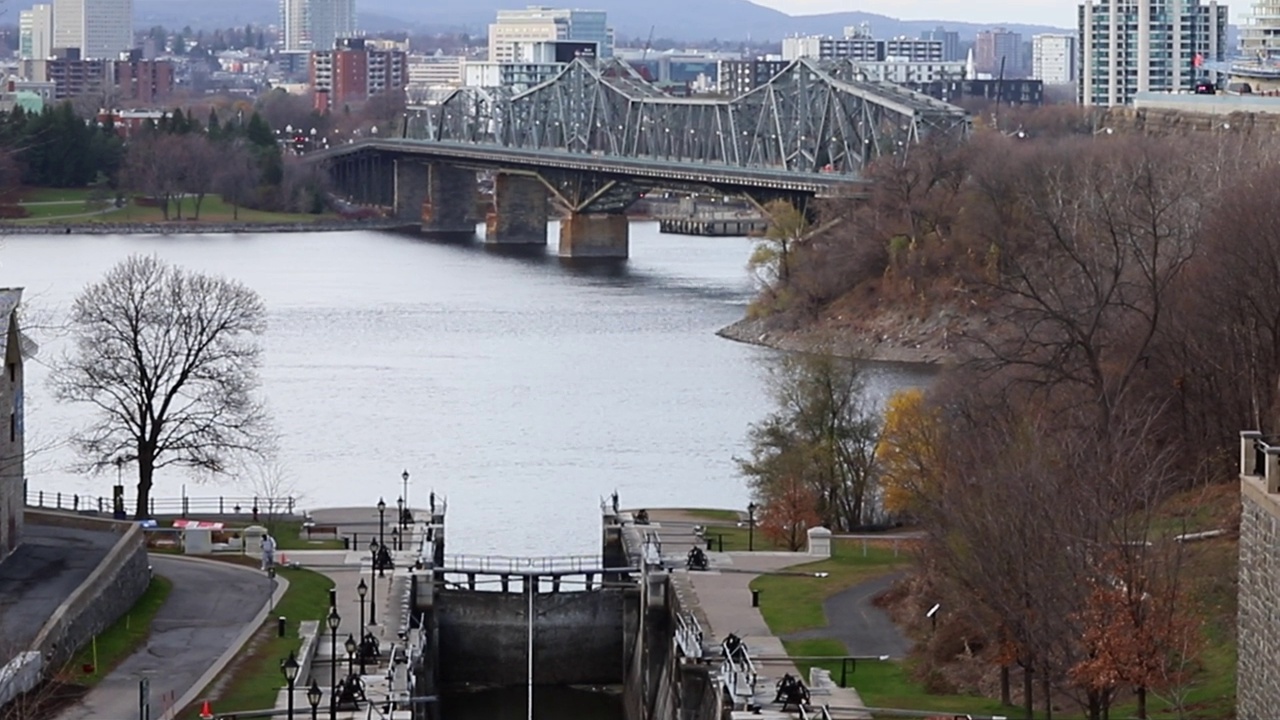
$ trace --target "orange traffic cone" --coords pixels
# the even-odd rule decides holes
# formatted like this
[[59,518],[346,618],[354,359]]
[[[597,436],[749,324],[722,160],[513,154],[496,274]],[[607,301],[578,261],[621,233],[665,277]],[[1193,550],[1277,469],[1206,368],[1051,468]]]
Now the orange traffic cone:
[[201,720],[212,720],[214,716],[212,712],[210,702],[206,700],[203,702],[200,714]]
[[288,567],[288,562],[287,555],[283,553],[280,553],[279,565],[286,567]]

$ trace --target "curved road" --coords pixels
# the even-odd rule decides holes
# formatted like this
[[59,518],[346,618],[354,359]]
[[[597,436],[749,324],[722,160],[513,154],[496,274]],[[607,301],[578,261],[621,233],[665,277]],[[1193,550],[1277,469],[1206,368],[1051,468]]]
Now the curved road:
[[904,572],[895,572],[864,581],[827,598],[823,604],[828,623],[827,627],[802,631],[785,635],[784,640],[828,638],[843,641],[850,655],[871,656],[886,655],[894,659],[901,659],[909,652],[911,644],[885,611],[873,604],[874,598],[890,588],[892,584],[904,576]]
[[173,701],[187,692],[232,644],[258,613],[271,595],[274,583],[262,573],[245,567],[213,561],[199,561],[172,556],[152,555],[150,560],[155,572],[173,582],[172,592],[154,618],[148,642],[98,684],[83,700],[60,715],[60,720],[121,719],[139,717],[139,679],[149,676],[151,687],[151,718],[159,718]]

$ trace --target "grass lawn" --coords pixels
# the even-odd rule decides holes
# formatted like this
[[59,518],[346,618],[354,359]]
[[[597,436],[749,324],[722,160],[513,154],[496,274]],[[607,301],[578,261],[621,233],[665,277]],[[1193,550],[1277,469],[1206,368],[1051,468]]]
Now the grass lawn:
[[861,541],[837,539],[833,544],[833,558],[789,569],[809,573],[826,572],[828,577],[802,577],[791,575],[761,576],[751,582],[751,589],[760,591],[760,611],[774,635],[781,635],[828,625],[822,605],[826,598],[865,580],[905,567],[911,563],[911,556],[905,543],[895,551],[893,541],[870,541],[864,546]]
[[152,620],[169,595],[173,584],[167,579],[158,575],[153,577],[148,587],[129,611],[78,652],[64,671],[63,680],[91,688],[146,642],[149,635]]
[[[280,602],[234,661],[207,687],[202,690],[200,699],[176,717],[194,717],[203,701],[209,699],[216,713],[223,714],[232,712],[269,708],[273,706],[279,689],[285,685],[280,665],[291,652],[296,652],[301,644],[298,632],[300,621],[322,620],[328,611],[328,591],[334,584],[327,576],[309,570],[281,568],[278,573],[291,583]],[[279,615],[288,618],[286,637],[276,637],[276,619]],[[306,679],[299,678],[298,686],[302,686]]]
[[52,202],[76,202],[82,205],[91,192],[90,188],[25,188],[20,191],[21,203]]
[[274,523],[275,529],[274,531],[278,549],[283,550],[318,549],[343,549],[343,542],[339,539],[308,539],[301,520],[281,520]]

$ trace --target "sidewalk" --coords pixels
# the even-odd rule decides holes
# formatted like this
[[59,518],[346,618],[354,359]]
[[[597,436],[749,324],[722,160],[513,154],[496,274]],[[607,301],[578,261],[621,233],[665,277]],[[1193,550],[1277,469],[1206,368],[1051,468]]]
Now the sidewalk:
[[[341,681],[346,675],[348,659],[345,646],[348,635],[360,642],[362,614],[364,629],[378,638],[382,664],[367,664],[363,677],[367,699],[382,705],[389,697],[403,692],[405,688],[388,682],[385,662],[394,647],[402,644],[400,637],[410,592],[410,571],[416,559],[424,525],[413,524],[401,531],[401,551],[391,550],[395,567],[379,573],[374,571],[369,541],[379,536],[379,517],[376,507],[347,507],[311,511],[311,518],[317,526],[335,527],[339,537],[357,537],[350,550],[286,550],[277,552],[277,560],[319,572],[333,580],[336,592],[336,608],[340,621],[337,631],[331,634],[324,618],[318,618],[320,629],[310,677],[299,677],[295,686],[294,711],[301,718],[309,708],[305,695],[313,677],[324,693],[320,708],[327,712],[333,680]],[[392,547],[397,510],[393,507],[384,515],[381,529],[384,541]],[[344,720],[368,717],[366,704],[360,711],[338,711],[336,716]],[[288,704],[287,689],[282,687],[277,697],[276,709],[286,709]],[[431,514],[426,510],[413,509],[414,519],[425,523]],[[410,718],[408,711],[398,711],[382,716],[389,719]],[[368,590],[363,604],[356,590],[363,579]],[[357,662],[353,667],[359,673]]]
[[75,705],[61,712],[59,720],[85,720],[139,717],[139,682],[146,677],[150,683],[151,717],[162,718],[186,705],[221,667],[234,656],[266,615],[268,602],[274,604],[273,593],[281,594],[288,583],[268,579],[263,573],[234,564],[158,554],[149,557],[156,574],[168,578],[174,586],[153,620],[146,643],[117,667]]
[[[718,646],[731,633],[745,641],[750,656],[767,659],[755,663],[758,673],[753,703],[761,706],[766,713],[780,713],[780,705],[773,702],[777,682],[786,674],[801,678],[809,685],[810,678],[801,676],[793,661],[780,659],[788,654],[782,640],[773,635],[758,608],[752,606],[750,582],[761,575],[818,560],[804,553],[778,552],[707,552],[711,568],[706,571],[685,570],[687,552],[696,542],[692,524],[684,514],[650,509],[650,529],[656,531],[661,539],[663,557],[667,564],[676,568],[671,574],[678,594],[703,625],[706,644]],[[813,706],[828,706],[835,718],[858,720],[871,718],[855,689],[832,686],[826,687],[810,687]],[[762,717],[743,711],[742,717]],[[670,518],[670,526],[662,525],[665,518]],[[787,714],[775,714],[774,717],[792,717]]]

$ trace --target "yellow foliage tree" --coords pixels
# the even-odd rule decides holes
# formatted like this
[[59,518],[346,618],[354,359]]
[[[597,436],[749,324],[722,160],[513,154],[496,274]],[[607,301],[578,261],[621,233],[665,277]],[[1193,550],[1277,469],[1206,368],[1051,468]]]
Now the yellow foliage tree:
[[896,391],[888,400],[884,415],[884,424],[875,453],[881,469],[880,479],[885,511],[896,514],[910,513],[923,493],[937,491],[939,484],[941,455],[938,451],[941,446],[942,423],[937,409],[928,406],[923,391],[916,389]]

